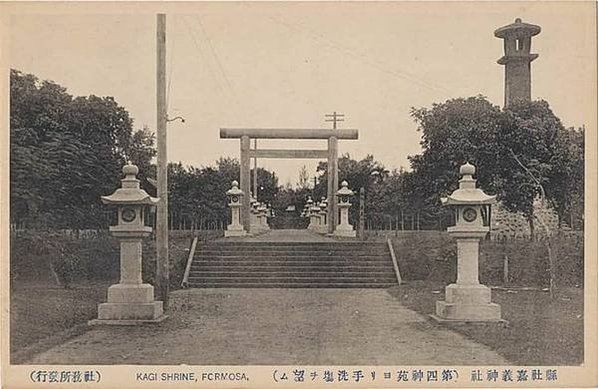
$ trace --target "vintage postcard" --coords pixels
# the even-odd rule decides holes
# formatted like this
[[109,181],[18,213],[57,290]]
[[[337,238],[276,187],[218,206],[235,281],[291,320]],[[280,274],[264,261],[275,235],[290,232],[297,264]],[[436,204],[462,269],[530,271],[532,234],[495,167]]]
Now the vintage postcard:
[[598,387],[597,239],[597,10],[595,2],[522,1],[260,2],[0,2],[1,118],[1,165],[2,388],[219,388]]

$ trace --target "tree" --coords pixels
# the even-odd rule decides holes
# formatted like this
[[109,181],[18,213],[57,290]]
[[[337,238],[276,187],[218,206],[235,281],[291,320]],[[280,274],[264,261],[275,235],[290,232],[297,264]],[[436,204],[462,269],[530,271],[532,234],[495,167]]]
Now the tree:
[[299,173],[299,177],[297,185],[297,187],[301,189],[305,189],[309,187],[309,181],[310,179],[309,174],[305,165],[303,165],[300,170]]
[[[378,208],[377,201],[377,190],[371,186],[376,185],[377,181],[384,181],[388,174],[388,172],[382,164],[374,159],[374,156],[369,154],[363,159],[358,161],[351,158],[349,154],[343,154],[339,159],[338,164],[339,184],[343,181],[347,181],[350,188],[357,194],[351,199],[352,206],[350,209],[350,219],[354,222],[358,219],[359,209],[359,190],[364,187],[368,193],[368,198],[366,201],[366,213],[371,213]],[[323,161],[318,164],[317,171],[320,175],[320,179],[317,184],[314,190],[314,195],[318,200],[322,197],[327,197],[327,162]]]
[[412,109],[411,114],[418,125],[418,131],[422,132],[421,146],[423,150],[421,154],[409,157],[414,174],[410,179],[411,192],[419,192],[414,200],[418,208],[439,208],[441,198],[457,188],[459,166],[466,162],[476,165],[478,182],[481,187],[490,192],[495,192],[495,165],[497,158],[496,140],[501,114],[500,108],[491,104],[482,95],[465,99],[461,98],[449,100],[441,104],[434,104],[431,109],[426,108]]
[[509,210],[522,212],[528,219],[532,236],[534,231],[534,200],[540,195],[548,201],[561,217],[569,202],[569,191],[572,181],[568,176],[572,173],[572,165],[573,159],[567,132],[560,120],[552,111],[546,101],[525,102],[520,100],[504,110],[500,131],[497,135],[499,151],[501,158],[497,163],[498,173],[500,180],[499,192],[501,200]]
[[518,101],[502,111],[481,96],[453,99],[441,104],[434,104],[432,108],[413,109],[412,114],[422,132],[422,154],[410,156],[413,171],[407,178],[409,192],[416,195],[410,200],[419,206],[431,210],[440,206],[439,198],[453,191],[457,187],[459,166],[467,161],[477,166],[476,176],[480,188],[496,195],[508,210],[521,212],[526,216],[533,232],[533,204],[540,191],[545,191],[546,198],[561,215],[572,203],[570,193],[580,186],[570,175],[583,176],[580,160],[576,159],[580,154],[578,143],[572,142],[576,134],[567,131],[545,101]]
[[157,151],[155,147],[155,135],[146,125],[143,129],[135,131],[132,135],[128,146],[125,152],[125,158],[131,163],[137,166],[139,169],[138,179],[140,180],[141,185],[144,189],[154,191],[154,187],[148,184],[147,178],[156,178],[156,165],[152,163],[153,159],[157,155]]
[[10,101],[11,161],[11,223],[27,222],[29,226],[68,228],[72,229],[105,227],[107,223],[106,209],[100,202],[100,196],[112,193],[120,183],[121,169],[127,158],[127,153],[134,154],[133,147],[140,153],[143,147],[151,149],[152,145],[135,142],[132,138],[132,120],[126,110],[111,97],[73,97],[61,86],[50,81],[40,81],[32,74],[24,74],[17,70],[11,70]]

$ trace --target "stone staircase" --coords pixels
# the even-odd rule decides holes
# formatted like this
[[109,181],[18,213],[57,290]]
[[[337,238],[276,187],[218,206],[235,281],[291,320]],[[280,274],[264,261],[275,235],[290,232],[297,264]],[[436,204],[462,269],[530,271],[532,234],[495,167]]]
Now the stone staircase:
[[384,288],[398,284],[396,278],[388,246],[383,242],[368,243],[364,242],[283,242],[215,241],[198,248],[191,264],[187,285],[191,287],[286,288]]

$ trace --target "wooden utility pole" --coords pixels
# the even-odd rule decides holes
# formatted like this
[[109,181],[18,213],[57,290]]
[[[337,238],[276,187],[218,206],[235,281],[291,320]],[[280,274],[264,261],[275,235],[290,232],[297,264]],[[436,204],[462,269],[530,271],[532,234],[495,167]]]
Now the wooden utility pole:
[[344,114],[337,113],[335,110],[332,114],[325,114],[326,120],[325,118],[325,122],[332,122],[333,124],[333,129],[337,129],[337,122],[341,122],[344,121]]
[[156,85],[157,95],[157,194],[160,200],[157,207],[156,240],[157,261],[156,276],[155,284],[159,300],[163,301],[164,306],[167,307],[169,294],[169,263],[168,240],[168,197],[167,166],[168,162],[167,155],[167,135],[166,131],[167,123],[166,100],[166,14],[157,14],[157,81]]

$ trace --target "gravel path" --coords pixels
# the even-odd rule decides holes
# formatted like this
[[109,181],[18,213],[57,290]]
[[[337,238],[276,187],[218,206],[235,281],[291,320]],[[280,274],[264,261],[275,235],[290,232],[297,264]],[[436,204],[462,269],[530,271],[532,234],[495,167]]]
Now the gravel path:
[[433,324],[417,313],[404,307],[384,289],[192,289],[173,292],[169,319],[159,325],[134,327],[95,327],[86,333],[36,356],[30,363],[57,364],[113,364],[282,365],[290,364],[311,365],[493,365],[509,363],[496,353],[452,331]]

